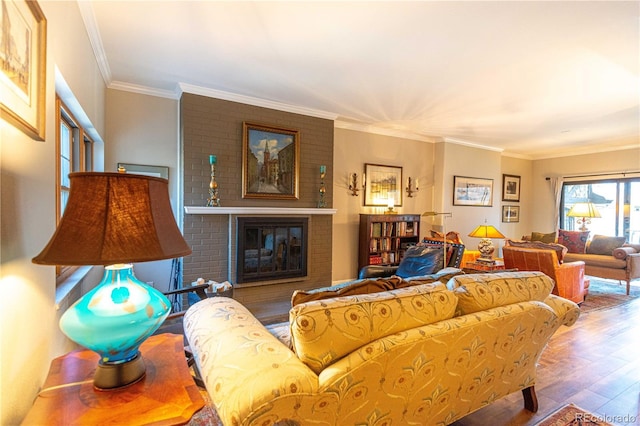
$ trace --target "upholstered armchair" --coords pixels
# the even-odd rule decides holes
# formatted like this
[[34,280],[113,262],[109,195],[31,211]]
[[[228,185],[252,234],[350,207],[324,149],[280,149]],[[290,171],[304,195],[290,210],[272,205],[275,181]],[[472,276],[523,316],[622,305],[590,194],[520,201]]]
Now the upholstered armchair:
[[506,246],[502,248],[505,268],[510,269],[517,268],[518,271],[539,271],[544,273],[555,281],[555,286],[552,293],[559,296],[572,301],[578,304],[582,303],[588,293],[588,281],[586,284],[584,279],[585,269],[585,263],[581,261],[559,263],[556,251],[552,249],[546,249],[530,248],[511,246]]

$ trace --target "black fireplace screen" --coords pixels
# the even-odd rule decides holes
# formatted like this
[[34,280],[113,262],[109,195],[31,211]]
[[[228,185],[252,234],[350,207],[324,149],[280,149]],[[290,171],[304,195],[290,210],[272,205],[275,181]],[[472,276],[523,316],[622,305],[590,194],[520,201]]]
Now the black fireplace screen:
[[247,217],[238,219],[237,233],[238,237],[237,270],[237,283],[271,280],[282,278],[307,276],[307,218],[265,218]]

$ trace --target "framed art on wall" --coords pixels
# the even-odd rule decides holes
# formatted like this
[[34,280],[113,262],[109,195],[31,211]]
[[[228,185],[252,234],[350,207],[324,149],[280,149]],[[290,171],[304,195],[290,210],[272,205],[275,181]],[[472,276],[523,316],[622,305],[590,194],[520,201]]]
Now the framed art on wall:
[[255,124],[243,122],[243,176],[242,180],[243,198],[294,199],[298,199],[300,140],[298,130]]
[[520,208],[521,207],[517,206],[504,205],[503,207],[502,205],[502,222],[519,222],[519,214]]
[[390,199],[393,199],[393,206],[402,206],[402,167],[373,164],[365,164],[365,169],[363,179],[365,190],[365,206],[390,206]]
[[0,45],[0,117],[34,139],[43,141],[45,137],[46,31],[46,20],[39,6],[36,1],[14,0],[16,1],[2,1],[2,12],[0,16],[2,23],[0,37],[3,41]]
[[503,174],[502,197],[502,201],[511,201],[520,202],[520,187],[521,177],[516,175]]
[[492,206],[493,190],[493,179],[477,178],[461,176],[454,176],[453,205],[466,206]]
[[127,173],[138,174],[149,176],[162,178],[167,179],[169,178],[169,167],[165,166],[161,166],[143,165],[127,163],[117,163],[117,169]]

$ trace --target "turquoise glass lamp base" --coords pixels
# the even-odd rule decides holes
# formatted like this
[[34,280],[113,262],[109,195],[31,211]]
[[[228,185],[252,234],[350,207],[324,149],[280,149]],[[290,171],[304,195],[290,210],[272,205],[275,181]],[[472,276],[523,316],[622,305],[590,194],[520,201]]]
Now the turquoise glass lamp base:
[[94,387],[101,389],[112,389],[132,384],[144,377],[145,370],[144,362],[139,352],[139,346],[160,327],[170,312],[170,302],[160,291],[140,281],[134,276],[131,264],[119,264],[105,267],[105,274],[101,282],[96,287],[81,298],[62,315],[59,328],[73,341],[99,354],[100,360],[94,379]]

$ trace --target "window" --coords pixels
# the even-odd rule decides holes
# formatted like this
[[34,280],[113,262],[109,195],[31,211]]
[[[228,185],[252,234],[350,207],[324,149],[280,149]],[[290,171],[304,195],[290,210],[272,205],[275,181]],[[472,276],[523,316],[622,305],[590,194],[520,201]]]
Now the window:
[[[56,98],[56,114],[58,123],[57,127],[56,142],[57,161],[56,166],[56,189],[57,193],[56,206],[56,224],[58,224],[63,214],[68,201],[70,186],[69,173],[80,171],[89,171],[93,169],[93,142],[58,96]],[[73,267],[58,266],[57,273],[59,282],[69,276],[77,268]]]
[[562,229],[573,230],[579,229],[582,218],[568,217],[567,214],[574,204],[582,202],[590,202],[594,204],[601,217],[587,219],[587,226],[592,235],[624,236],[629,243],[640,243],[640,178],[622,178],[596,181],[577,181],[567,182],[563,184],[562,198],[560,210],[560,221]]

